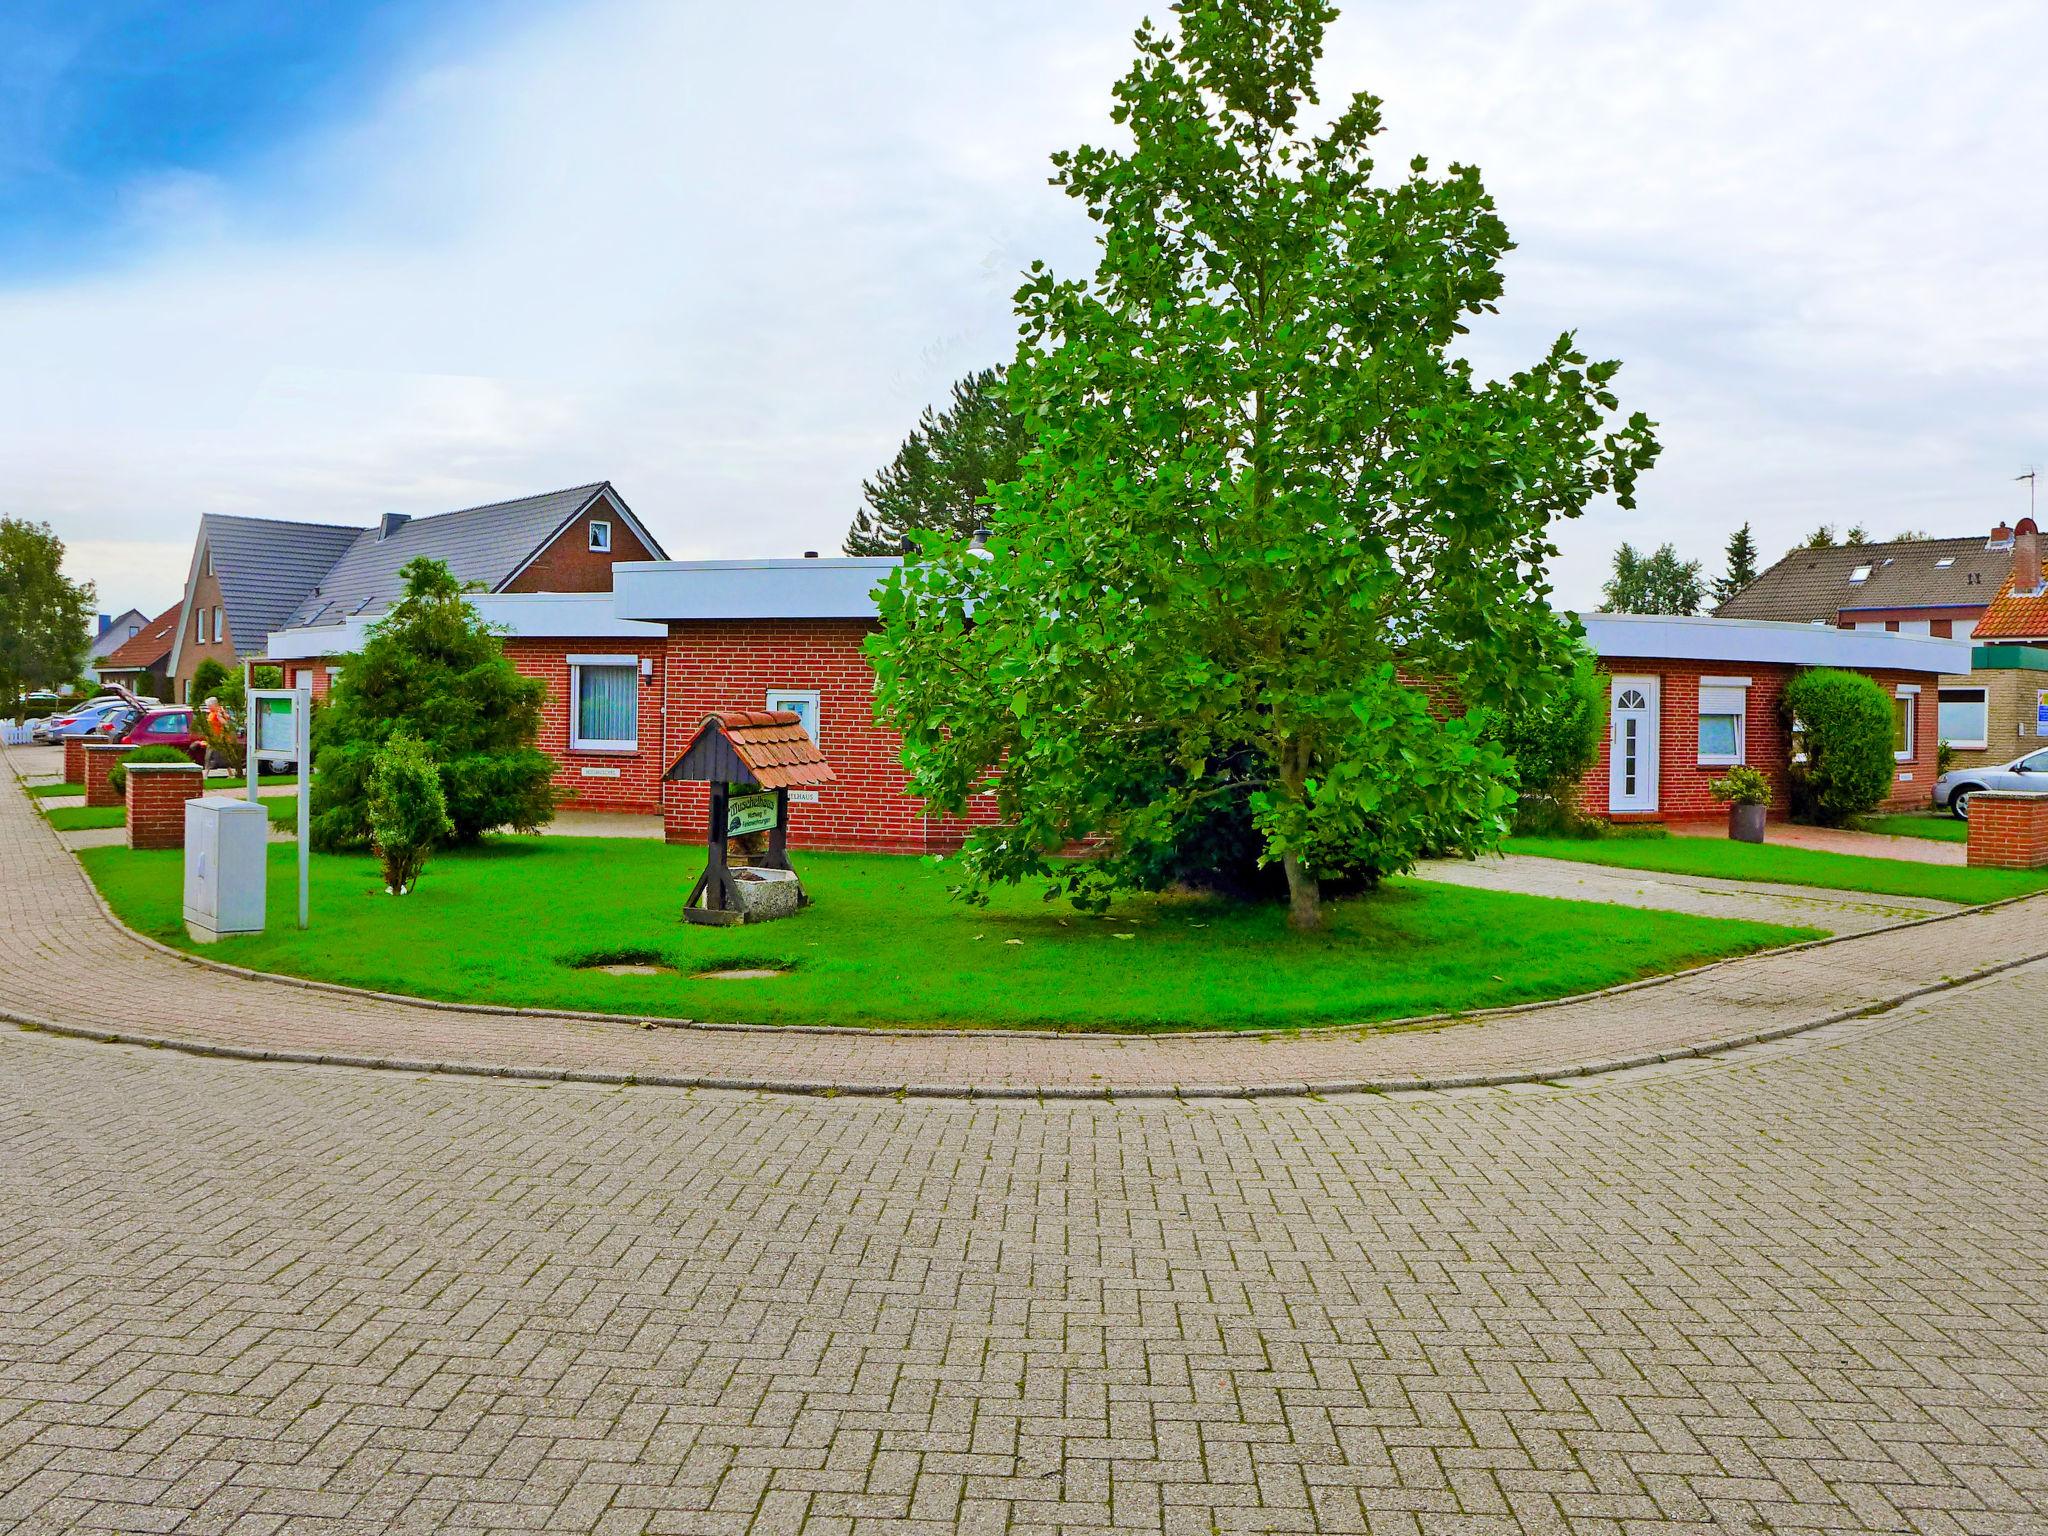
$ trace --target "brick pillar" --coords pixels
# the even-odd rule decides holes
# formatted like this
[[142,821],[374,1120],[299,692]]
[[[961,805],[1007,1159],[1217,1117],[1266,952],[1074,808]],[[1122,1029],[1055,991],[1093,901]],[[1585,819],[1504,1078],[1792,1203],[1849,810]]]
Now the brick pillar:
[[82,783],[84,779],[86,738],[78,736],[67,736],[62,738],[63,756],[63,778],[66,783]]
[[85,803],[89,806],[111,806],[121,804],[123,798],[112,790],[107,777],[113,765],[139,749],[131,743],[88,743],[84,748],[85,764],[81,771],[85,785]]
[[183,848],[185,838],[185,802],[204,793],[204,772],[198,764],[141,763],[130,765],[126,771],[126,818],[127,846],[133,849]]
[[1968,798],[1969,826],[1967,862],[1971,866],[2027,870],[2048,869],[2048,792],[1979,791]]

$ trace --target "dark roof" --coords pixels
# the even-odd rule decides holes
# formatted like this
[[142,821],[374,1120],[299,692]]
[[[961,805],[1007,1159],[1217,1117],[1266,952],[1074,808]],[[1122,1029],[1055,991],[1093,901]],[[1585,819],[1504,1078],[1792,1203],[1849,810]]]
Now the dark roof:
[[561,528],[603,492],[612,491],[607,481],[573,488],[403,521],[380,539],[378,528],[351,531],[353,542],[317,583],[317,591],[306,591],[272,629],[342,621],[360,613],[381,611],[400,595],[399,569],[415,557],[443,560],[459,582],[495,592],[507,581]]
[[97,670],[153,670],[168,656],[175,638],[183,605],[182,599],[163,614],[145,624],[136,636],[126,641],[99,662]]
[[236,656],[264,655],[271,631],[284,627],[286,619],[364,531],[356,527],[210,514],[201,519],[201,542],[210,553]]
[[[1985,536],[1895,542],[1792,551],[1715,612],[1721,618],[1834,623],[1844,610],[1982,606],[1988,602],[2011,565],[2008,548],[1988,549]],[[1850,580],[1856,569],[1871,567],[1863,581]]]
[[835,782],[836,777],[794,711],[739,710],[708,714],[686,751],[664,777],[680,781],[755,782],[764,790]]

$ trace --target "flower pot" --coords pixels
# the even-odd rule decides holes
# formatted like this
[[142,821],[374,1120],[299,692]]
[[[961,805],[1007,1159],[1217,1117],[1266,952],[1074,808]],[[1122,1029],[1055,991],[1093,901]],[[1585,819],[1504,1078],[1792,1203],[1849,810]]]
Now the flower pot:
[[1768,806],[1760,804],[1732,804],[1729,809],[1729,836],[1731,840],[1760,844],[1764,842]]

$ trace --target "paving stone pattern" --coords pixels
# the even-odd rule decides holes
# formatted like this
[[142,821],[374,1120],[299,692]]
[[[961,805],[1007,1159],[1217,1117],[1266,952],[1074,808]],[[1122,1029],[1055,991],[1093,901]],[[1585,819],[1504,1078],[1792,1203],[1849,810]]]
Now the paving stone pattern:
[[[146,947],[105,918],[76,862],[14,786],[0,786],[0,1011],[36,1021],[249,1051],[536,1072],[629,1075],[643,1081],[889,1092],[1140,1093],[1337,1090],[1451,1083],[1496,1075],[1549,1075],[1791,1028],[1875,1006],[1929,986],[2048,951],[2048,895],[1911,929],[1867,934],[1826,946],[1725,964],[1656,986],[1424,1030],[1188,1038],[654,1028],[541,1013],[518,1015],[455,1011],[222,973]],[[50,988],[51,977],[90,976],[94,985]]]
[[7,1031],[0,1047],[0,1528],[23,1531],[772,1533],[1371,1532],[1425,1535],[1910,1532],[2020,1536],[2048,1525],[2048,972],[2039,965],[1794,1042],[1567,1087],[1317,1099],[1033,1103],[822,1098],[504,1082],[219,1061]]

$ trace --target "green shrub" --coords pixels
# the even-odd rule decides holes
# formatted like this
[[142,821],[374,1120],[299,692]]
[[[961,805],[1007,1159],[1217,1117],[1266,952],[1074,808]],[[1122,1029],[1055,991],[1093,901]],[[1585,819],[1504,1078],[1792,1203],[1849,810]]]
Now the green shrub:
[[1577,807],[1585,775],[1596,761],[1606,724],[1607,687],[1591,653],[1581,650],[1567,679],[1533,707],[1518,713],[1497,715],[1487,734],[1514,759],[1520,790],[1514,819],[1516,832],[1577,835],[1589,821]]
[[111,768],[108,775],[109,785],[117,796],[125,796],[126,775],[125,766],[131,763],[191,763],[192,759],[189,753],[181,748],[169,745],[154,745],[142,747],[128,754]]
[[1893,753],[1893,705],[1878,684],[1864,674],[1817,668],[1792,678],[1782,697],[1795,758],[1788,766],[1794,818],[1822,825],[1838,825],[1884,801],[1892,789],[1896,765]]
[[417,882],[434,844],[453,833],[438,770],[425,744],[402,732],[389,738],[375,756],[369,782],[368,815],[372,844],[382,863],[389,894],[406,895]]
[[1709,792],[1715,800],[1738,805],[1768,805],[1772,797],[1771,786],[1766,776],[1754,766],[1739,765],[1730,769],[1726,775],[1710,782]]

